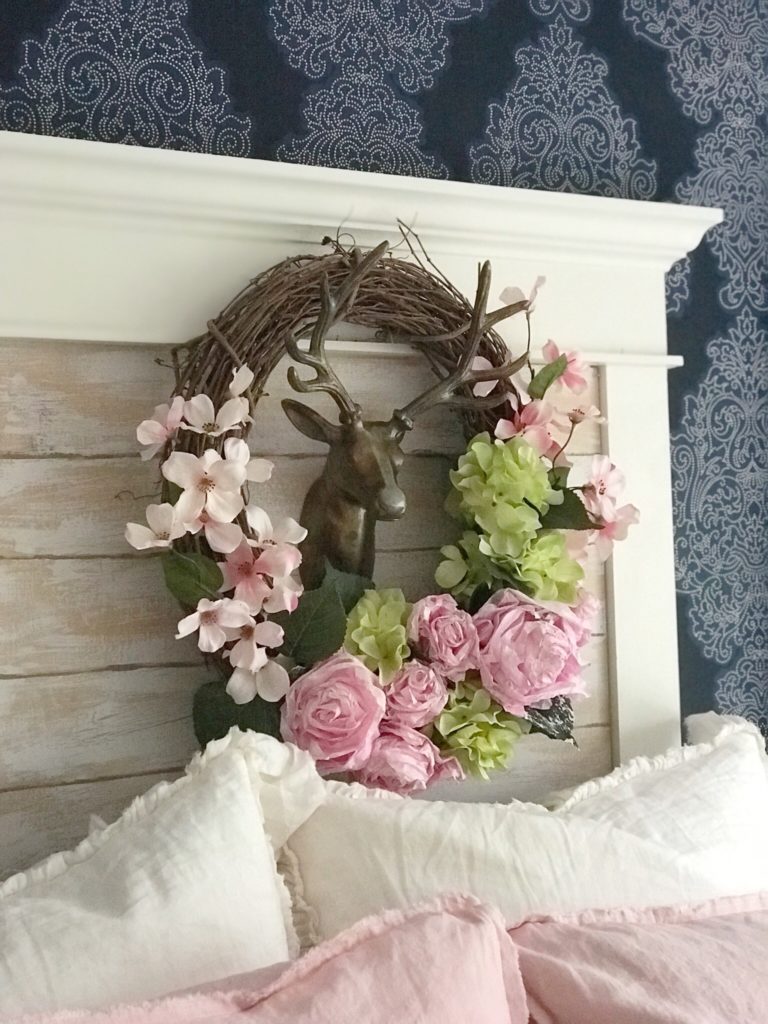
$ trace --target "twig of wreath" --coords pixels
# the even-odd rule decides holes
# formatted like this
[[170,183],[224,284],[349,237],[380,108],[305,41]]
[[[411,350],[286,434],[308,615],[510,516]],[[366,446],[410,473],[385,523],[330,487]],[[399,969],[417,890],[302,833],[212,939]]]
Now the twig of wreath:
[[[594,485],[568,487],[569,465],[562,455],[576,424],[599,411],[573,409],[558,442],[543,421],[545,391],[568,378],[575,391],[583,385],[578,357],[550,349],[547,365],[535,372],[530,359],[531,297],[514,288],[507,303],[489,313],[490,263],[481,265],[472,304],[434,266],[415,235],[400,227],[410,259],[399,258],[385,241],[367,254],[329,238],[326,255],[293,257],[258,275],[208,326],[205,334],[174,350],[175,396],[136,431],[147,456],[161,452],[163,504],[148,508],[148,527],[129,524],[126,536],[135,547],[169,547],[163,559],[166,584],[187,612],[177,636],[198,632],[198,645],[223,678],[197,691],[194,724],[201,743],[223,734],[234,724],[292,740],[312,753],[321,771],[356,770],[359,781],[409,792],[442,778],[503,767],[517,738],[532,729],[563,740],[573,734],[569,694],[582,692],[580,652],[588,640],[596,602],[582,587],[583,561],[567,552],[565,531],[581,531],[593,540],[609,520],[618,540],[637,513]],[[401,517],[406,499],[397,482],[402,439],[422,413],[436,404],[459,409],[469,446],[452,475],[454,514],[465,530],[457,544],[447,547],[435,578],[445,592],[408,604],[399,590],[376,591],[372,583],[375,521]],[[339,408],[338,424],[293,399],[281,403],[293,426],[330,446],[325,469],[307,493],[300,519],[276,526],[250,498],[248,483],[268,480],[272,464],[252,457],[245,440],[270,375],[286,351],[294,362],[287,375],[295,392],[327,392]],[[335,372],[325,349],[326,337],[342,322],[372,329],[380,341],[410,344],[425,356],[437,380],[383,421],[369,421]],[[527,349],[514,360],[494,325],[523,312],[529,325]],[[495,669],[491,647],[512,629],[530,649],[531,666],[512,668],[508,649]],[[329,737],[322,723],[343,707],[357,711]],[[541,646],[552,648],[546,678],[535,678]],[[514,375],[526,369],[530,380],[517,386]],[[421,766],[411,779],[402,766]]]

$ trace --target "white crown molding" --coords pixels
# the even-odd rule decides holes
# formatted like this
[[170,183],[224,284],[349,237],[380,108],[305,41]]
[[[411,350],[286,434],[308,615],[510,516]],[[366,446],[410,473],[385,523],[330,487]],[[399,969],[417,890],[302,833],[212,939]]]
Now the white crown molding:
[[[74,338],[85,340],[166,342],[192,335],[234,290],[232,286],[267,264],[258,258],[316,248],[323,236],[345,230],[363,245],[395,236],[398,217],[415,228],[435,256],[515,256],[544,264],[577,263],[663,271],[697,245],[703,233],[722,219],[719,210],[442,181],[0,132],[0,219],[5,266],[0,287],[0,336]],[[165,311],[153,312],[161,286],[167,299],[185,312],[171,321]],[[194,269],[195,287],[191,296],[188,282]]]

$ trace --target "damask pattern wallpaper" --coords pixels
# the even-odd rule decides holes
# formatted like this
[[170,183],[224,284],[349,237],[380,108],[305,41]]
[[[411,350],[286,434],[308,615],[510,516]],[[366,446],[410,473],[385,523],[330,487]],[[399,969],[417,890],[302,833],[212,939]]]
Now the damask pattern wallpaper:
[[669,347],[686,358],[685,369],[670,376],[683,705],[686,713],[711,707],[747,715],[768,732],[768,362],[766,266],[768,247],[767,0],[6,0],[0,7],[0,128],[39,133],[431,177],[725,207],[725,220],[691,256],[668,274]]

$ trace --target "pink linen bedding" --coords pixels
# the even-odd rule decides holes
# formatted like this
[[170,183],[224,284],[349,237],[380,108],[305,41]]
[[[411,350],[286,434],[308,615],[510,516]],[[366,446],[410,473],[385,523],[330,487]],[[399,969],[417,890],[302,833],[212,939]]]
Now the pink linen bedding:
[[241,991],[198,993],[105,1012],[72,1012],[25,1019],[25,1024],[377,1024],[766,1024],[768,1020],[768,894],[710,901],[702,905],[641,911],[615,910],[523,922],[506,933],[499,913],[470,897],[446,896],[406,912],[393,911],[365,920],[291,964],[270,967],[239,979]]

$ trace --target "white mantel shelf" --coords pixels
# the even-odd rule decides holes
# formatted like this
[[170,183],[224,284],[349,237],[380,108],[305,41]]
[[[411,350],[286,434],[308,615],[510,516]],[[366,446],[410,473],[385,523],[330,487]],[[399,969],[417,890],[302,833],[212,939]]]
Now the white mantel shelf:
[[0,231],[3,267],[0,283],[0,336],[156,343],[176,342],[195,333],[247,277],[268,265],[248,258],[274,248],[279,257],[302,251],[315,251],[324,236],[347,231],[361,246],[397,237],[397,219],[413,226],[434,256],[518,257],[530,264],[578,264],[662,271],[698,244],[703,233],[722,219],[719,210],[415,178],[0,132]]
[[[111,343],[170,344],[199,335],[208,321],[257,273],[296,253],[318,253],[323,236],[346,232],[362,246],[397,237],[398,219],[413,227],[447,276],[467,294],[474,294],[477,262],[488,257],[494,264],[493,302],[506,284],[529,287],[537,273],[548,277],[534,316],[535,345],[553,337],[563,349],[579,348],[600,368],[600,405],[607,418],[601,449],[623,468],[642,518],[608,568],[608,645],[610,656],[612,755],[616,761],[638,754],[654,754],[679,741],[680,719],[669,441],[667,372],[680,361],[667,353],[664,273],[723,218],[719,210],[399,177],[0,132],[0,339],[29,339],[30,358],[35,359],[35,339],[94,342],[109,348],[118,377],[122,352]],[[522,341],[513,322],[502,329],[514,349]],[[381,387],[389,388],[398,366],[390,362]],[[371,341],[355,339],[355,350],[371,352]],[[19,406],[25,399],[23,374],[19,374]],[[21,407],[12,409],[17,422],[25,422]]]

